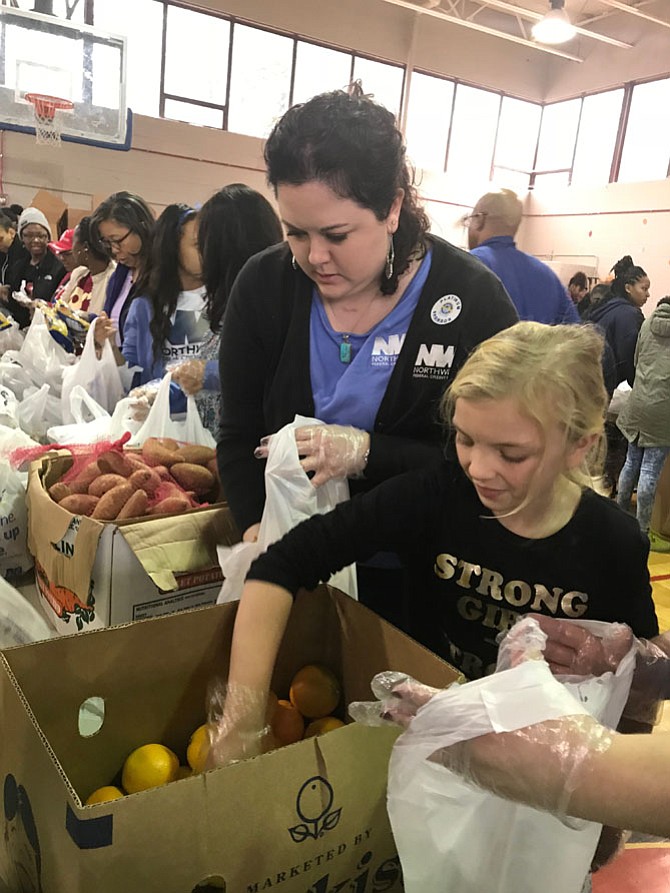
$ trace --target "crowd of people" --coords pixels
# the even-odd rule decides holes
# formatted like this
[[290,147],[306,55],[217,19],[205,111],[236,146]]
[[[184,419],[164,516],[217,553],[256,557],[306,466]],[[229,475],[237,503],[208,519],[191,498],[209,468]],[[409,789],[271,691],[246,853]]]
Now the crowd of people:
[[[517,248],[514,239],[522,218],[522,203],[509,189],[485,194],[466,218],[469,253],[433,235],[413,182],[401,134],[391,113],[356,89],[323,94],[285,112],[264,146],[268,178],[279,212],[260,194],[242,183],[225,186],[198,208],[174,203],[157,218],[143,197],[118,191],[56,240],[42,211],[27,207],[16,220],[0,213],[0,248],[4,254],[1,300],[20,325],[29,324],[31,301],[56,299],[95,317],[96,343],[112,342],[119,363],[135,370],[134,388],[172,373],[172,411],[183,410],[186,395],[194,393],[203,421],[216,437],[223,490],[244,541],[256,540],[265,502],[264,469],[269,437],[299,414],[321,420],[295,432],[301,465],[316,487],[333,478],[348,478],[352,497],[331,513],[310,519],[269,549],[251,568],[236,621],[230,675],[231,688],[253,693],[244,710],[225,714],[213,759],[226,760],[264,724],[265,700],[275,657],[298,588],[309,588],[356,561],[360,600],[450,661],[470,679],[489,673],[496,662],[496,637],[529,612],[560,620],[584,618],[627,624],[637,638],[652,640],[659,635],[647,567],[649,520],[655,485],[670,447],[665,340],[670,336],[670,299],[664,299],[646,322],[641,309],[649,297],[649,276],[626,255],[614,265],[612,281],[594,287],[578,272],[565,288],[547,266]],[[606,412],[613,391],[626,380],[633,393],[617,424],[629,446],[615,501],[601,494]],[[628,514],[637,485],[637,520]]]

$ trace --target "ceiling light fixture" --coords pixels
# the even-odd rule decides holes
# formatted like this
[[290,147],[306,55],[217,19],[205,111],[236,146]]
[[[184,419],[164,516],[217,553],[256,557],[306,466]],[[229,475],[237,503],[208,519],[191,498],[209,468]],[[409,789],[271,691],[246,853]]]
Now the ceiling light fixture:
[[573,38],[577,31],[572,24],[564,8],[565,0],[550,0],[551,8],[544,17],[531,28],[533,37],[539,43],[554,44],[563,43]]

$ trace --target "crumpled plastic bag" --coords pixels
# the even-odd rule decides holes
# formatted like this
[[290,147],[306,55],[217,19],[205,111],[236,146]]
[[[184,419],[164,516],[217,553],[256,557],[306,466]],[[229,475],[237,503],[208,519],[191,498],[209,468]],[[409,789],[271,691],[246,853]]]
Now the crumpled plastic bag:
[[0,649],[27,644],[52,637],[54,633],[44,617],[38,612],[22,594],[7,582],[4,578],[0,577]]
[[[339,503],[350,498],[347,479],[333,479],[318,488],[313,486],[300,464],[294,433],[296,429],[308,425],[322,425],[318,420],[298,416],[271,437],[265,473],[266,500],[257,541],[253,543],[239,543],[233,546],[217,546],[224,582],[216,603],[239,600],[246,575],[253,561],[273,543],[298,524],[315,514],[323,514],[333,509]],[[333,575],[328,583],[357,599],[356,567],[352,565]]]

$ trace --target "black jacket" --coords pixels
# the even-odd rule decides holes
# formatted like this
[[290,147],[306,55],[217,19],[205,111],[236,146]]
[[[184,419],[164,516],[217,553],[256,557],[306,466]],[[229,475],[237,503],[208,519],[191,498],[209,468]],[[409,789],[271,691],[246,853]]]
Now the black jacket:
[[0,255],[0,284],[4,285],[9,283],[9,278],[10,272],[13,266],[17,265],[19,261],[29,258],[29,253],[18,235],[15,235],[14,239],[7,252]]
[[[313,282],[301,272],[292,269],[290,248],[284,243],[270,248],[248,260],[233,287],[223,323],[220,358],[222,408],[218,458],[224,491],[238,526],[243,531],[261,519],[265,499],[264,464],[252,455],[262,436],[277,431],[297,415],[315,416],[310,374],[310,319]],[[476,258],[438,238],[430,236],[433,252],[431,268],[376,417],[364,482],[350,481],[352,492],[369,487],[406,470],[438,462],[443,454],[443,427],[439,417],[439,401],[448,383],[477,344],[518,321],[516,310],[498,278]],[[446,303],[461,309],[444,317],[437,311]]]
[[584,320],[598,326],[603,333],[611,353],[605,351],[604,366],[605,385],[610,395],[620,383],[625,380],[632,386],[635,374],[635,349],[638,336],[644,317],[640,309],[626,299],[615,296],[597,304],[590,310]]
[[[12,291],[19,291],[23,282],[32,283],[32,299],[50,301],[55,291],[65,274],[65,267],[48,248],[46,254],[39,264],[35,266],[30,263],[30,255],[18,259],[9,270],[7,282]],[[7,307],[9,311],[21,328],[29,325],[31,317],[29,309],[16,301],[10,296]]]

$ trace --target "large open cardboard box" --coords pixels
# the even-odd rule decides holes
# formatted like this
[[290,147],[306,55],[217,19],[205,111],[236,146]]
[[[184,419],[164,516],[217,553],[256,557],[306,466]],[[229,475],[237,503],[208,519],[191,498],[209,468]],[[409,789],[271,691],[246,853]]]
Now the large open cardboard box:
[[226,504],[219,504],[171,516],[151,517],[114,523],[104,523],[68,512],[51,499],[47,490],[72,464],[71,455],[47,456],[30,464],[27,493],[28,519],[28,546],[35,559],[37,592],[48,619],[60,634],[69,634],[77,630],[101,628],[215,603],[222,579],[216,549],[217,544],[233,544],[240,538]]
[[[4,785],[6,846],[0,846],[0,877],[31,877],[33,886],[11,887],[53,893],[192,893],[204,879],[228,893],[252,893],[276,889],[284,893],[401,892],[402,882],[385,804],[387,765],[396,730],[389,728],[368,728],[354,724],[259,757],[96,806],[81,806],[91,791],[115,778],[127,754],[142,743],[163,742],[183,757],[189,735],[204,719],[207,684],[227,669],[236,604],[228,604],[6,650],[0,657],[0,693],[5,731],[0,742],[0,776]],[[455,669],[339,591],[323,587],[298,596],[276,667],[273,690],[284,696],[294,672],[307,663],[321,660],[341,678],[345,695],[339,711],[344,719],[348,701],[371,699],[369,684],[374,673],[390,668],[404,671],[432,685],[445,687],[457,678]],[[105,699],[104,722],[99,732],[88,739],[78,733],[79,706],[92,695]]]

